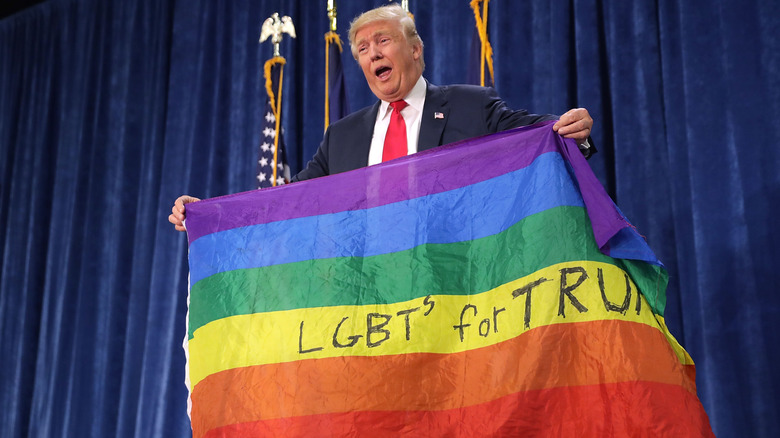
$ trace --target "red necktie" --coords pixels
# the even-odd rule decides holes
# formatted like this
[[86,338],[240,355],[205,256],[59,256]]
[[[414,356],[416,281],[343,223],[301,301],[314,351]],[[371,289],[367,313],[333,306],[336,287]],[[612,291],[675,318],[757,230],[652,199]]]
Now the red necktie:
[[383,162],[407,155],[407,147],[406,126],[403,117],[400,113],[402,109],[409,105],[404,100],[401,100],[389,103],[393,110],[391,114],[390,124],[389,124],[384,143],[382,159]]

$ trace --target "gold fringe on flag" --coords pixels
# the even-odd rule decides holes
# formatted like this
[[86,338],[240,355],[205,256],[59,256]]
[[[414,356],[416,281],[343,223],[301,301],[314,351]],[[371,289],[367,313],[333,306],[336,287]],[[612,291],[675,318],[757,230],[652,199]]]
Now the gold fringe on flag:
[[[274,152],[273,163],[273,171],[272,186],[276,186],[277,176],[280,129],[282,93],[283,75],[283,68],[286,62],[285,58],[279,56],[275,56],[266,61],[264,65],[265,88],[270,101],[275,120]],[[277,93],[274,93],[271,73],[272,67],[278,64],[281,65]]]
[[[481,43],[480,64],[480,85],[485,86],[485,66],[486,62],[489,72],[491,85],[494,84],[493,57],[493,50],[488,39],[487,28],[488,4],[490,0],[471,0],[470,5],[474,13],[477,29]],[[480,14],[480,2],[482,7],[482,11]]]

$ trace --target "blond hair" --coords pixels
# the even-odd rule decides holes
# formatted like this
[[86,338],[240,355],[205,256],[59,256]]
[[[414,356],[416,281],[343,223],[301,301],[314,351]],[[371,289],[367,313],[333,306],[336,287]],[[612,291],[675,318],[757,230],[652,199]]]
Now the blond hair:
[[380,21],[397,21],[402,25],[403,33],[407,40],[411,45],[415,45],[419,44],[421,51],[419,61],[423,71],[425,64],[423,54],[424,44],[417,31],[414,21],[402,7],[396,4],[376,8],[365,12],[357,17],[351,22],[348,36],[353,57],[357,60],[358,56],[355,40],[356,33],[363,27],[369,24]]

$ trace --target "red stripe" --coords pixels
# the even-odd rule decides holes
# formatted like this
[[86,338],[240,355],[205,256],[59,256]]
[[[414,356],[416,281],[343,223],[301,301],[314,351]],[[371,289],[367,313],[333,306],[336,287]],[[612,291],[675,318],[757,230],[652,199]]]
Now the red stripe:
[[468,406],[476,406],[513,394],[558,387],[571,387],[635,381],[657,382],[673,385],[690,394],[695,394],[694,376],[677,359],[663,334],[658,329],[642,324],[623,321],[593,321],[584,323],[556,324],[538,328],[500,344],[453,354],[415,354],[373,357],[347,357],[319,359],[232,369],[211,375],[196,385],[193,394],[192,424],[195,438],[223,426],[258,421],[365,411],[448,411]]
[[373,438],[407,436],[432,437],[550,437],[706,437],[713,436],[706,413],[696,396],[678,386],[651,382],[625,382],[619,383],[547,389],[514,394],[491,402],[464,408],[441,411],[364,411],[316,415],[236,424],[213,430],[206,437],[369,437]]

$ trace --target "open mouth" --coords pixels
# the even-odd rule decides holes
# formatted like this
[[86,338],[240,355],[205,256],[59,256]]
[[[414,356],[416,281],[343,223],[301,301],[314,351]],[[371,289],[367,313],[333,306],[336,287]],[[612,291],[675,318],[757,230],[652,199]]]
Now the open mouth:
[[375,72],[376,76],[381,79],[385,79],[389,76],[391,71],[392,71],[392,68],[385,66],[381,67],[379,67]]

